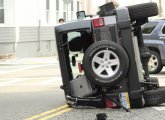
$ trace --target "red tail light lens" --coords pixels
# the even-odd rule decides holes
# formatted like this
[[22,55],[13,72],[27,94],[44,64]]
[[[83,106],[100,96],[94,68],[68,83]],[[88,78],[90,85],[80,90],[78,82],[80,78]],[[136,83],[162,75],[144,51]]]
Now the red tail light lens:
[[95,28],[105,26],[104,18],[99,18],[97,19],[93,19],[92,23],[94,27]]
[[83,69],[82,64],[80,63],[78,63],[79,72],[82,73]]

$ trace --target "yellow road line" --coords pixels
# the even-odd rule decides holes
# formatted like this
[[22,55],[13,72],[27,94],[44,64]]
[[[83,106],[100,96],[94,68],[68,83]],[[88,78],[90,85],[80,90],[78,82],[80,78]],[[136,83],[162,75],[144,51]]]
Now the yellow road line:
[[60,110],[60,111],[53,114],[47,116],[40,119],[38,120],[47,120],[56,116],[63,114],[63,113],[71,111],[73,108],[66,108],[68,109]]
[[24,120],[34,120],[34,119],[42,117],[49,114],[57,111],[68,107],[68,105],[63,105],[63,106],[50,110],[36,115],[26,119]]

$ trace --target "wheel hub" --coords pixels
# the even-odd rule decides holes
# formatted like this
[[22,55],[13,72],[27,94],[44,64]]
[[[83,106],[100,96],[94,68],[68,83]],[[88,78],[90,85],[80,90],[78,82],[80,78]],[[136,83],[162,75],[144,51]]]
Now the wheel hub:
[[93,57],[92,62],[92,68],[96,75],[100,76],[98,77],[107,78],[112,77],[114,75],[118,72],[120,64],[119,58],[116,53],[112,52],[114,51],[106,50],[102,50],[99,52]]
[[158,60],[156,56],[155,55],[151,55],[148,65],[148,67],[149,71],[153,71],[157,69],[158,65]]

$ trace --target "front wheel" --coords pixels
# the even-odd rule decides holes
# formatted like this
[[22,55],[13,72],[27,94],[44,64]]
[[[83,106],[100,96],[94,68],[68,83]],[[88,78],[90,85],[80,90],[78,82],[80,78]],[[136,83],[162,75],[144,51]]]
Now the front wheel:
[[157,74],[158,73],[162,70],[163,66],[161,61],[160,54],[158,52],[152,51],[151,52],[151,56],[148,63],[148,67],[149,73],[153,74]]

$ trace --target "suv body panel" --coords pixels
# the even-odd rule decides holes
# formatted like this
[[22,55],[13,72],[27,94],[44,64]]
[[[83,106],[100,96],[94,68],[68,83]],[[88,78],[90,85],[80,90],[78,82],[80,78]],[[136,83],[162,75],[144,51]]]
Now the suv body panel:
[[55,31],[61,33],[59,32],[70,31],[84,29],[90,29],[91,31],[91,19],[87,19],[85,20],[77,20],[62,24],[55,27]]
[[[125,90],[129,92],[129,96],[131,104],[132,107],[136,107],[137,103],[139,108],[143,106],[142,99],[142,94],[141,90],[140,85],[141,76],[138,74],[138,70],[142,70],[139,68],[139,64],[141,64],[141,60],[137,60],[136,54],[140,51],[137,51],[139,50],[134,48],[133,40],[134,40],[131,30],[130,20],[128,10],[127,8],[121,8],[116,10],[117,17],[113,16],[105,17],[105,25],[103,29],[99,29],[99,30],[98,34],[102,34],[102,35],[99,36],[102,38],[106,38],[107,33],[111,30],[107,27],[112,26],[113,26],[115,30],[118,34],[116,34],[117,43],[120,44],[120,42],[122,46],[128,54],[130,61],[131,59],[130,64],[129,73],[127,77],[129,79],[127,83],[127,81],[124,81],[124,85],[126,82],[126,88]],[[66,100],[68,100],[68,96],[72,96],[70,81],[74,79],[73,78],[72,72],[70,64],[69,52],[67,44],[70,41],[67,41],[67,35],[64,34],[71,31],[78,31],[85,30],[85,31],[90,33],[95,37],[94,34],[97,34],[93,27],[92,23],[92,19],[86,19],[84,20],[79,20],[73,21],[69,23],[65,23],[61,25],[55,27],[56,39],[58,51],[60,65],[62,78],[63,83],[63,87],[65,94]],[[95,42],[97,38],[92,38],[95,40],[92,42]],[[78,99],[78,101],[83,101],[85,100]],[[103,32],[105,32],[105,37],[104,35],[103,37]],[[113,29],[111,32],[114,31]],[[65,37],[65,39],[62,38]],[[119,83],[122,84],[123,84],[123,83]]]
[[[147,34],[143,33],[143,37],[145,45],[149,48],[152,49],[157,49],[155,50],[159,51],[159,52],[161,59],[163,67],[165,64],[165,34],[162,34],[162,30],[165,23],[165,20],[155,20],[148,22],[151,23],[151,24],[156,22],[158,23],[151,33],[149,34]],[[145,28],[145,24],[142,28],[143,29]]]

